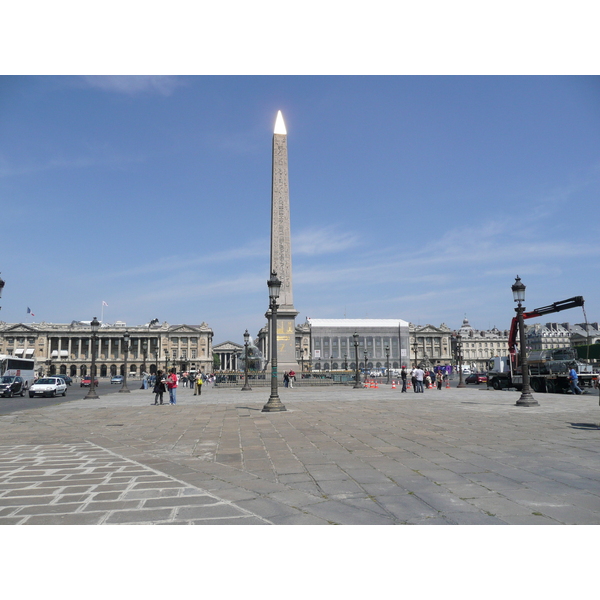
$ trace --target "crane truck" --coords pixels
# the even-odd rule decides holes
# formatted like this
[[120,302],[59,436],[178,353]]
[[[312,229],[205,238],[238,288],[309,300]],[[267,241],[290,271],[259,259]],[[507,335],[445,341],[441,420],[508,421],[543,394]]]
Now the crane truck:
[[[577,360],[576,351],[572,348],[558,348],[529,352],[528,357],[531,389],[535,392],[566,393],[569,389],[568,373],[571,368],[575,368],[578,374],[578,384],[580,388],[593,386],[598,381],[598,374],[593,372],[592,367]],[[487,386],[497,390],[505,388],[514,388],[521,391],[523,384],[522,368],[519,362],[519,354],[516,350],[516,339],[518,327],[518,314],[512,319],[508,342],[509,356],[491,358],[488,365],[487,380]],[[524,319],[541,316],[584,305],[584,300],[582,296],[577,296],[523,313]]]

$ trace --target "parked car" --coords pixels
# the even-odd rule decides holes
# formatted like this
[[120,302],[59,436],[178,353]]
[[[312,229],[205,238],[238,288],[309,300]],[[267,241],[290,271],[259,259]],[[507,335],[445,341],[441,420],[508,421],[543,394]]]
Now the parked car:
[[474,373],[468,376],[467,376],[465,380],[465,384],[473,383],[474,384],[486,383],[487,381],[487,375],[484,373]]
[[67,385],[62,378],[57,376],[58,377],[47,377],[39,379],[29,388],[29,398],[36,396],[55,397],[59,394],[66,396]]
[[[80,387],[90,387],[91,385],[91,376],[86,376],[84,377],[83,377],[80,383]],[[94,386],[98,386],[98,379],[94,377]]]
[[18,376],[2,376],[0,379],[0,395],[6,397],[11,397],[17,395],[24,396],[25,387],[25,383],[22,377]]
[[118,384],[122,384],[124,379],[123,376],[119,375],[118,375],[111,377],[111,384],[115,383]]

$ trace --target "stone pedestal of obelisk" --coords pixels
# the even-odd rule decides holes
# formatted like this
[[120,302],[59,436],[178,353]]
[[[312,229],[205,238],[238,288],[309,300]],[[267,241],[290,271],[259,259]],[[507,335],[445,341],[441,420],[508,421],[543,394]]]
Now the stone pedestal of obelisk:
[[[287,134],[281,111],[278,111],[273,139],[272,170],[271,226],[271,239],[270,272],[275,271],[282,284],[278,302],[279,306],[277,313],[277,347],[278,369],[279,373],[292,370],[299,372],[299,366],[296,358],[295,337],[295,319],[298,314],[293,305],[292,269],[291,252],[290,213],[288,171]],[[270,308],[265,316],[270,320]]]

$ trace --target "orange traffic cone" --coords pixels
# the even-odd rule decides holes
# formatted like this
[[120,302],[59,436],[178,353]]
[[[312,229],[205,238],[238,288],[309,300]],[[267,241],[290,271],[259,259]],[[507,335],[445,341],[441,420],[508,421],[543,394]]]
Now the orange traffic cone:
[[396,389],[396,383],[393,379],[392,382],[392,389]]
[[377,389],[378,389],[378,383],[376,379],[374,383],[374,388]]
[[449,379],[450,378],[446,379],[446,388],[448,389],[450,388]]

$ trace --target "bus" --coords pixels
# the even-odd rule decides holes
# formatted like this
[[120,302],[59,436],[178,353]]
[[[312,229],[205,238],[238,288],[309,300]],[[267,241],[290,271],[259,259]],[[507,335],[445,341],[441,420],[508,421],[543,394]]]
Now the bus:
[[0,355],[0,376],[18,376],[22,377],[25,383],[25,388],[29,388],[35,381],[35,359],[30,359],[20,358],[8,355]]

